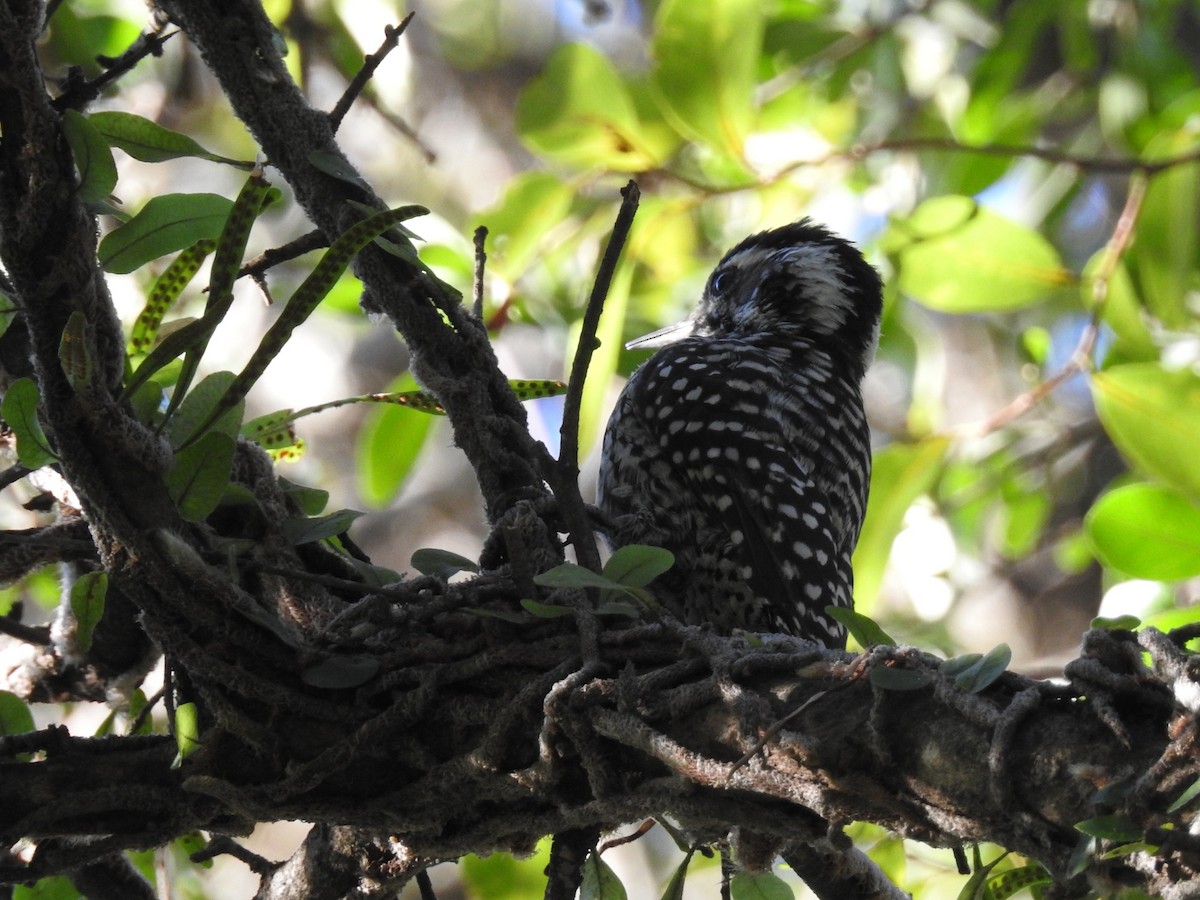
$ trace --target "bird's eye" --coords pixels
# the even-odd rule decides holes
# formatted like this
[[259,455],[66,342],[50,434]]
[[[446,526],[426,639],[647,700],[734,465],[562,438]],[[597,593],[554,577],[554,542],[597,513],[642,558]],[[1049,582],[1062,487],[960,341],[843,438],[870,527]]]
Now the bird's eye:
[[731,288],[733,283],[733,273],[727,269],[718,271],[712,276],[710,287],[710,293],[714,296],[720,296]]

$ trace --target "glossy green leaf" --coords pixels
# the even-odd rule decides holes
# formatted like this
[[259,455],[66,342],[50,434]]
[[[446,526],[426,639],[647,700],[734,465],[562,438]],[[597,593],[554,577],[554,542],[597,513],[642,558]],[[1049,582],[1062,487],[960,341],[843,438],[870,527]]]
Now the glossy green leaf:
[[29,707],[23,700],[11,692],[0,690],[0,735],[13,735],[31,732],[35,730],[35,724]]
[[1200,497],[1200,468],[1195,463],[1195,448],[1200,447],[1200,376],[1189,370],[1168,371],[1156,363],[1131,363],[1114,367],[1092,375],[1091,386],[1098,415],[1107,432],[1124,456],[1142,470],[1195,497]]
[[1168,813],[1173,813],[1183,808],[1189,804],[1198,796],[1200,796],[1200,778],[1197,778],[1171,805],[1168,809]]
[[183,518],[190,521],[202,521],[215,509],[222,497],[229,482],[236,441],[227,434],[217,431],[209,431],[202,438],[176,453],[174,468],[167,474],[166,482],[170,495],[177,505]]
[[874,454],[869,499],[862,532],[853,556],[853,568],[855,575],[855,603],[860,610],[870,613],[879,589],[894,540],[902,528],[905,514],[915,501],[933,488],[942,469],[950,443],[946,438],[937,437],[925,439],[913,444],[894,443]]
[[671,552],[663,548],[635,544],[618,548],[603,567],[603,576],[620,585],[630,587],[645,587],[657,577],[670,569],[674,564],[675,558]]
[[579,896],[581,900],[626,900],[627,895],[624,887],[617,875],[593,849],[584,863]]
[[10,384],[0,404],[0,415],[16,436],[18,461],[29,469],[36,469],[55,461],[58,457],[50,448],[49,443],[38,418],[38,408],[40,401],[40,392],[35,382],[28,378],[23,377],[15,380]]
[[615,171],[632,172],[655,168],[663,162],[673,147],[670,136],[659,129],[643,126],[635,103],[622,78],[600,51],[586,44],[566,44],[555,51],[539,75],[529,82],[518,101],[516,115],[518,133],[524,142],[537,153],[555,161],[580,168],[597,167]]
[[118,178],[117,169],[107,142],[102,134],[86,117],[74,110],[69,109],[63,115],[63,128],[80,177],[79,194],[84,203],[92,203],[106,199],[112,193]]
[[898,245],[899,289],[925,306],[942,312],[959,313],[1005,312],[1020,309],[1049,298],[1057,290],[1072,284],[1073,277],[1063,266],[1055,248],[1035,230],[1002,217],[966,196],[941,196],[923,202],[908,219],[893,225],[892,240]]
[[195,157],[218,162],[244,169],[254,168],[254,162],[235,160],[212,153],[190,137],[170,130],[144,117],[120,111],[105,111],[91,114],[87,119],[104,137],[109,144],[124,151],[136,159],[146,162],[156,162],[185,157]]
[[[395,496],[410,473],[431,432],[433,420],[430,416],[415,416],[394,405],[382,405],[367,416],[358,436],[356,455],[359,493],[367,503],[374,507],[384,506]],[[415,384],[411,376],[405,375],[392,385],[396,391]]]
[[666,889],[659,900],[684,900],[684,889],[688,869],[694,853],[689,849],[680,863],[674,871]]
[[199,711],[195,703],[187,702],[176,707],[174,718],[174,726],[173,730],[177,748],[177,755],[171,767],[177,769],[182,761],[197,750],[201,745],[200,734]]
[[730,883],[730,893],[732,900],[793,900],[794,894],[786,882],[770,871],[743,871],[736,872]]
[[897,643],[880,625],[866,615],[851,608],[832,606],[825,606],[825,612],[836,621],[845,626],[851,637],[863,648],[880,645],[887,646],[893,646]]
[[740,160],[755,115],[754,98],[764,27],[763,9],[758,0],[665,0],[658,7],[651,47],[654,62],[650,82],[667,118],[680,133]]
[[69,596],[70,608],[76,624],[75,635],[75,642],[80,652],[87,653],[91,648],[94,631],[104,612],[106,594],[108,586],[108,576],[104,571],[84,573],[72,584]]
[[1102,496],[1088,512],[1085,522],[1088,535],[1100,559],[1107,565],[1133,577],[1164,581],[1177,581],[1200,574],[1200,506],[1175,489],[1162,485],[1139,483],[1120,487]]
[[353,688],[363,684],[371,679],[379,672],[381,665],[379,658],[368,655],[330,655],[313,664],[307,666],[301,670],[301,680],[310,686],[332,690]]
[[99,262],[107,272],[122,274],[132,272],[151,260],[183,249],[201,240],[215,240],[220,234],[232,207],[232,200],[215,194],[198,193],[194,194],[168,194],[152,198],[133,218],[119,226],[101,240],[98,251]]
[[345,532],[356,519],[364,514],[351,509],[342,509],[320,517],[291,519],[282,523],[283,536],[289,543],[297,545],[310,543],[334,537]]
[[466,571],[475,573],[479,571],[478,563],[461,555],[448,551],[435,548],[420,548],[413,553],[409,564],[419,572],[424,575],[442,578],[448,578],[459,572]]

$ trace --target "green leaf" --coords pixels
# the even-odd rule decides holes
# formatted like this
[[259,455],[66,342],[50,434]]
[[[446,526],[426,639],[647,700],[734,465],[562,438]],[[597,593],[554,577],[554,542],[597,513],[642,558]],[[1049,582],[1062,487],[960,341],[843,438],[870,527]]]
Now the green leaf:
[[546,158],[578,168],[602,168],[615,171],[632,172],[656,168],[666,159],[673,146],[670,136],[659,129],[643,127],[634,101],[622,78],[603,54],[591,46],[579,43],[562,45],[549,59],[539,76],[530,81],[518,100],[516,114],[518,134],[531,149]]
[[40,402],[40,392],[35,382],[22,376],[11,383],[0,404],[0,416],[14,432],[17,443],[17,453],[20,463],[30,469],[36,469],[57,460],[56,454],[50,449],[48,440],[38,419],[37,409]]
[[86,118],[75,110],[68,109],[63,115],[63,128],[80,177],[79,192],[80,198],[85,204],[101,201],[109,197],[115,187],[118,177],[117,169],[107,142],[99,130]]
[[13,693],[6,691],[0,691],[0,735],[13,735],[31,732],[35,730],[34,720],[27,704]]
[[367,682],[377,674],[380,668],[379,658],[367,655],[331,655],[301,670],[301,680],[310,686],[327,689],[346,689],[356,687]]
[[296,416],[292,410],[286,409],[264,415],[246,422],[241,429],[241,434],[266,450],[273,460],[282,460],[293,461],[303,456],[306,449],[306,443],[298,434],[293,424]]
[[666,117],[679,132],[736,159],[743,158],[744,142],[752,127],[755,110],[753,102],[764,32],[763,6],[756,0],[663,0],[657,11],[651,49],[654,65],[650,82]]
[[254,161],[239,161],[212,153],[188,136],[169,130],[146,118],[125,112],[106,111],[91,114],[87,119],[109,144],[124,151],[136,159],[146,162],[156,162],[185,157],[195,157],[226,164],[247,170],[254,167]]
[[189,702],[178,705],[175,711],[174,722],[174,735],[177,746],[177,754],[171,768],[178,768],[183,760],[196,751],[201,746],[200,735],[199,712],[195,703]]
[[42,878],[31,884],[15,885],[13,891],[13,900],[87,900],[74,886],[68,878],[60,876]]
[[618,548],[603,567],[603,576],[616,584],[628,587],[645,587],[657,577],[670,569],[674,564],[675,558],[671,552],[663,548],[635,544]]
[[522,599],[519,604],[527,611],[537,617],[551,619],[573,615],[574,611],[571,607],[558,605],[541,603],[530,599]]
[[870,673],[870,679],[873,684],[885,690],[900,691],[910,691],[923,689],[933,683],[933,674],[926,669],[905,669],[893,667],[875,666]]
[[186,395],[167,426],[166,433],[173,446],[178,447],[205,422],[209,431],[224,434],[232,439],[237,437],[241,429],[241,419],[244,412],[244,402],[231,409],[224,409],[214,421],[213,415],[225,393],[236,377],[232,372],[222,371],[209,374]]
[[76,623],[75,642],[80,652],[87,654],[91,647],[95,628],[103,615],[108,584],[108,575],[104,572],[90,572],[82,575],[72,584],[69,597],[70,607]]
[[478,218],[489,230],[489,243],[494,248],[489,254],[489,270],[495,265],[511,282],[525,273],[545,243],[547,235],[565,220],[575,194],[573,186],[558,175],[547,172],[526,172],[508,181],[503,198],[499,205],[480,214]]
[[1141,840],[1144,836],[1144,832],[1137,822],[1126,816],[1111,815],[1097,817],[1082,821],[1075,824],[1075,828],[1082,833],[1099,839],[1123,842]]
[[347,159],[335,152],[322,150],[314,150],[308,156],[309,162],[320,171],[355,187],[368,190],[369,186]]
[[[338,279],[358,252],[380,234],[397,223],[429,212],[423,207],[411,205],[377,213],[351,226],[334,241],[309,275],[293,294],[283,311],[269,328],[248,362],[227,390],[213,415],[220,416],[222,410],[233,407],[242,400],[290,338],[293,331],[307,319]],[[194,440],[208,426],[205,422],[189,440]]]
[[580,889],[580,900],[626,900],[627,894],[620,880],[612,869],[599,856],[593,849],[584,864],[582,881]]
[[91,385],[94,369],[94,363],[88,340],[86,319],[82,311],[74,310],[69,317],[60,340],[59,355],[60,366],[72,388],[77,392],[86,392]]
[[971,654],[945,661],[941,667],[944,674],[954,677],[956,685],[960,690],[971,693],[976,693],[983,690],[1003,674],[1011,661],[1012,652],[1008,645],[1002,643],[985,655]]
[[1131,363],[1113,367],[1092,376],[1091,385],[1098,416],[1109,435],[1125,457],[1141,469],[1195,497],[1200,497],[1200,467],[1195,466],[1194,449],[1200,445],[1200,376],[1189,370],[1170,371],[1155,363]]
[[461,571],[467,571],[475,573],[479,571],[478,564],[470,559],[450,551],[433,548],[422,548],[417,550],[412,554],[410,565],[423,575],[437,577],[445,579]]
[[294,545],[306,544],[334,537],[345,532],[362,513],[351,509],[342,509],[321,517],[290,519],[282,522],[282,532],[285,540]]
[[688,868],[693,856],[694,852],[689,848],[680,864],[674,871],[666,889],[662,895],[661,900],[684,900],[684,888]]
[[905,514],[917,499],[931,490],[942,470],[950,442],[946,438],[938,437],[923,440],[913,444],[894,443],[874,454],[871,477],[871,487],[863,529],[853,556],[853,569],[855,577],[855,602],[860,610],[871,613],[894,541],[902,528]]
[[183,249],[201,240],[217,240],[232,208],[232,200],[215,194],[198,193],[194,194],[168,194],[153,198],[131,219],[113,230],[101,240],[98,250],[99,263],[107,271],[116,275],[132,272],[151,260]]
[[1107,630],[1115,630],[1132,631],[1137,629],[1142,623],[1139,617],[1132,615],[1124,615],[1113,618],[1105,617],[1096,617],[1092,619],[1089,627]]
[[317,516],[323,511],[329,499],[329,491],[298,484],[280,476],[278,482],[280,487],[286,496],[293,501],[301,512],[308,516]]
[[739,871],[733,876],[730,886],[731,900],[793,900],[794,894],[786,882],[770,871]]
[[893,646],[897,643],[879,624],[864,614],[848,607],[826,606],[825,611],[829,616],[847,628],[848,632],[861,647],[865,648],[878,645]]
[[1198,778],[1168,807],[1168,813],[1174,813],[1190,804],[1197,796],[1200,796],[1200,778]]
[[[190,858],[194,854],[206,848],[208,843],[200,832],[189,832],[176,839],[173,844],[179,851]],[[207,859],[201,862],[192,864],[208,869],[213,867],[213,859]]]
[[624,586],[604,576],[582,566],[570,562],[561,564],[534,577],[533,582],[541,587],[575,589],[596,588],[623,591]]
[[1190,578],[1200,573],[1200,507],[1175,489],[1160,485],[1140,483],[1120,487],[1102,496],[1090,509],[1085,519],[1085,527],[1098,557],[1107,565],[1133,577],[1170,582]]
[[[415,416],[394,405],[383,405],[369,413],[359,433],[356,452],[358,484],[358,491],[367,503],[376,508],[386,505],[396,494],[412,470],[432,428],[433,420],[430,416]],[[400,377],[392,386],[397,390],[415,384],[410,374]]]
[[202,521],[217,507],[229,482],[236,441],[227,434],[217,431],[210,431],[199,440],[176,453],[174,468],[167,475],[166,482],[170,495],[177,505],[183,518],[189,521]]
[[1046,299],[1055,291],[1073,283],[1073,276],[1065,269],[1055,248],[1035,230],[1007,219],[963,196],[941,196],[923,202],[908,219],[892,225],[891,245],[898,250],[900,291],[933,310],[957,314],[1014,311]]
[[130,354],[144,354],[151,349],[158,334],[163,318],[199,269],[205,259],[215,248],[216,242],[205,238],[182,251],[155,282],[145,305],[132,327],[129,349]]

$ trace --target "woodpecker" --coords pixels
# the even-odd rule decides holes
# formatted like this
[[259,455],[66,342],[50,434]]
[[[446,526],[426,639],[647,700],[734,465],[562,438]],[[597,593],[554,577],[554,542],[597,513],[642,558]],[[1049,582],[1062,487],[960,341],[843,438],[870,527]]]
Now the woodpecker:
[[688,624],[706,624],[727,633],[734,629],[792,634],[828,647],[845,647],[845,629],[825,612],[827,606],[853,606],[851,557],[863,523],[871,469],[870,437],[860,387],[877,348],[882,307],[882,280],[854,245],[807,219],[750,236],[730,250],[711,273],[697,307],[686,320],[626,345],[661,348],[630,377],[605,430],[597,503],[608,524],[607,538],[614,547],[637,543],[663,547],[675,553],[675,566],[655,581],[652,591],[664,607]]

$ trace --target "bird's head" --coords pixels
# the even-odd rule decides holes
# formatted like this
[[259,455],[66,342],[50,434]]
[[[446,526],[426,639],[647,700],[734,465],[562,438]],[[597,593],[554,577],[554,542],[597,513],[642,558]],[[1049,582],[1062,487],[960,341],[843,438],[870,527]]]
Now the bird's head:
[[777,336],[782,340],[805,339],[855,368],[860,379],[874,358],[882,307],[882,284],[879,275],[852,244],[806,219],[749,236],[728,252],[709,277],[700,303],[685,321],[633,342],[629,346],[660,346],[688,336],[732,337]]

